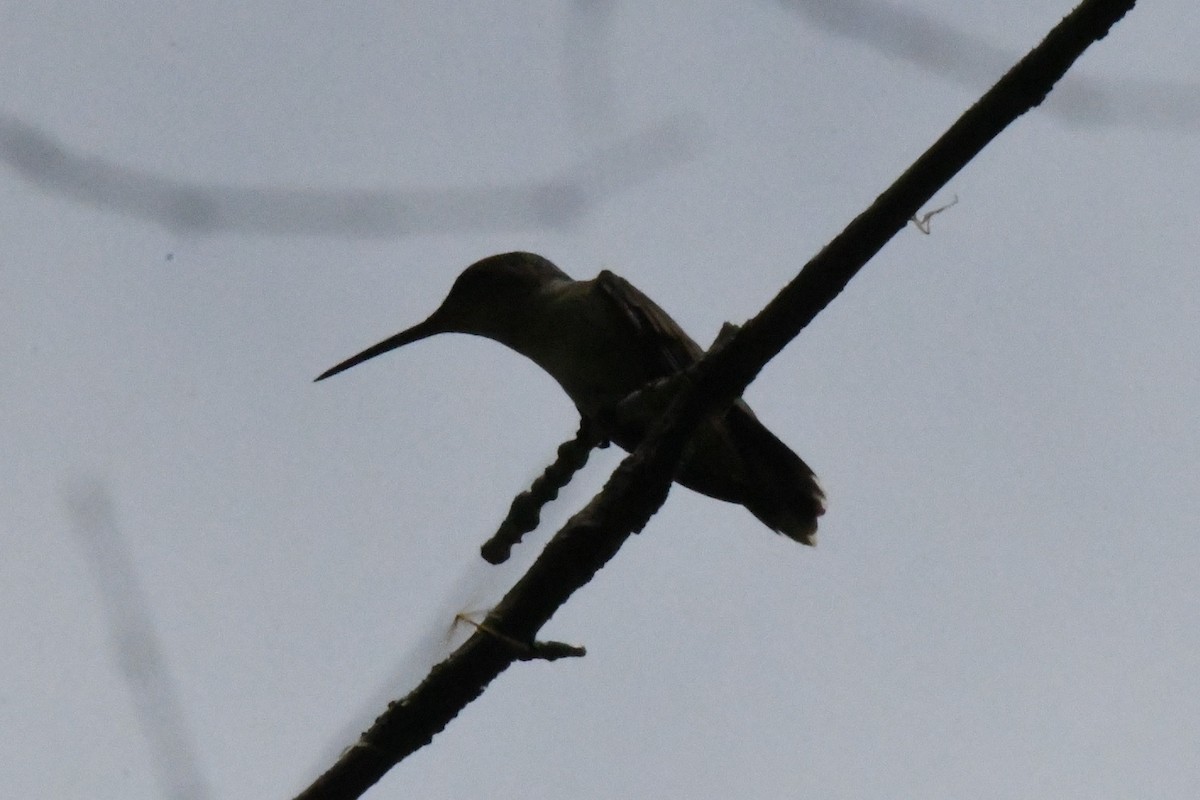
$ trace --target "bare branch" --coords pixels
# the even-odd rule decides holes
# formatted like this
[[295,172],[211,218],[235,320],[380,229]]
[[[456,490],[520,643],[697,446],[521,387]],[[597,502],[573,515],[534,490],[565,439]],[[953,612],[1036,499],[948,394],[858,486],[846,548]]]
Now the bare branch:
[[50,134],[19,119],[0,113],[0,161],[36,186],[86,204],[153,222],[171,231],[198,234],[253,234],[323,236],[356,238],[399,237],[448,231],[559,228],[575,223],[607,196],[626,190],[686,160],[693,146],[678,119],[668,119],[603,147],[592,147],[581,159],[550,179],[502,186],[372,191],[242,186],[184,181],[72,150]]
[[[1087,0],[1055,27],[1048,37],[990,90],[864,212],[810,262],[759,315],[684,373],[686,385],[635,453],[624,459],[599,495],[568,521],[527,572],[483,622],[489,629],[521,642],[529,642],[560,606],[602,568],[631,534],[641,529],[666,498],[679,457],[690,434],[702,418],[731,404],[769,361],[842,290],[863,265],[951,178],[1011,122],[1041,101],[1078,56],[1112,27],[1134,4],[1134,0]],[[391,705],[354,747],[300,796],[304,800],[357,797],[399,761],[429,741],[515,659],[513,649],[497,637],[478,631],[405,698]]]
[[197,750],[177,687],[153,621],[128,542],[121,531],[110,494],[101,483],[88,481],[70,488],[66,499],[73,523],[73,531],[97,583],[98,597],[106,614],[112,651],[118,668],[127,688],[144,738],[149,750],[150,764],[163,798],[170,800],[202,800],[212,794],[196,758]]

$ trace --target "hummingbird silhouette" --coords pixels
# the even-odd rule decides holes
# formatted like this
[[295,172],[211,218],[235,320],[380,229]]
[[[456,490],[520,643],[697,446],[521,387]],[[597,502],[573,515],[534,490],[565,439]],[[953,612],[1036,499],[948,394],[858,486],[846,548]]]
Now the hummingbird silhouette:
[[[531,359],[560,384],[585,420],[605,420],[625,397],[653,381],[669,377],[697,361],[705,353],[665,311],[627,281],[606,270],[588,282],[573,280],[547,259],[533,253],[515,252],[486,257],[467,268],[455,281],[446,299],[427,319],[364,350],[316,377],[317,382],[396,348],[441,333],[467,333],[492,339]],[[684,452],[674,481],[707,496],[742,505],[771,529],[804,544],[813,544],[819,516],[824,513],[824,495],[810,467],[760,422],[740,397],[723,413],[700,423]],[[634,451],[654,420],[664,412],[671,396],[652,392],[631,413],[624,409],[611,438],[626,451]]]

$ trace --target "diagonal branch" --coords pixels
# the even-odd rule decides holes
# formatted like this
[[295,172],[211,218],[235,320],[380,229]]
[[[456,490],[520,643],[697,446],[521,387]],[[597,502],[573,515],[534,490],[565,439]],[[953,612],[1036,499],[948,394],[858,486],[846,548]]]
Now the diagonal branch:
[[297,799],[358,797],[396,763],[430,741],[498,675],[523,654],[508,641],[529,642],[562,604],[609,560],[631,534],[641,529],[664,501],[685,442],[701,419],[729,405],[772,358],[845,287],[862,266],[955,174],[1012,121],[1041,102],[1057,80],[1091,43],[1100,39],[1134,4],[1134,0],[1085,0],[970,109],[884,193],[831,242],[752,321],[684,373],[683,390],[636,451],[622,462],[599,495],[566,523],[529,570],[486,618],[484,627],[442,663],[409,695],[393,704],[340,760]]

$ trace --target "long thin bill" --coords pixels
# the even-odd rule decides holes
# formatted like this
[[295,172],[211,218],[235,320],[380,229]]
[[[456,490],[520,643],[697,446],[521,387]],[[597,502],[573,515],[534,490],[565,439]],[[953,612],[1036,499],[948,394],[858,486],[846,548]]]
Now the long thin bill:
[[330,377],[377,356],[405,345],[439,333],[446,332],[444,328],[435,321],[434,316],[430,318],[388,338],[343,361],[324,372],[313,380],[318,382]]

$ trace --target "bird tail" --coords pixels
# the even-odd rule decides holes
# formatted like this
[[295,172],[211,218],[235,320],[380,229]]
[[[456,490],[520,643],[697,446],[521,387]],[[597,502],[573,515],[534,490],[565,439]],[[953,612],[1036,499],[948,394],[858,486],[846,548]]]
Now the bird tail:
[[803,544],[814,545],[818,518],[825,513],[825,496],[813,472],[803,460],[759,422],[747,406],[739,402],[731,407],[725,418],[747,472],[748,484],[742,504],[761,521],[773,530]]

